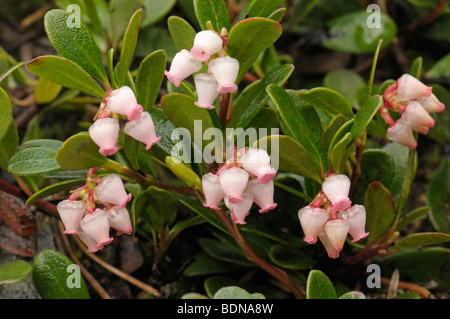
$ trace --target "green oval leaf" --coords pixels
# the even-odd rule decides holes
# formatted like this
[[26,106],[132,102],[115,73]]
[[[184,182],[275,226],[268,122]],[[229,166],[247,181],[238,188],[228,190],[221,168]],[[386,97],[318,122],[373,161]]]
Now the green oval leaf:
[[268,18],[274,11],[278,9],[278,8],[283,2],[283,0],[253,0],[251,3],[247,12],[247,16],[250,17],[263,17]]
[[261,294],[257,293],[251,294],[247,291],[239,287],[235,286],[231,286],[229,287],[224,287],[218,290],[215,294],[213,299],[265,299],[265,297]]
[[342,95],[335,91],[325,88],[316,88],[300,93],[300,98],[309,104],[325,112],[334,116],[338,114],[342,114],[348,119],[353,118],[354,115],[351,106],[348,102]]
[[0,285],[9,284],[19,282],[24,280],[28,277],[31,272],[32,268],[28,262],[21,260],[14,260],[0,265]]
[[207,21],[211,22],[212,26],[215,31],[220,32],[223,28],[230,29],[230,21],[227,6],[225,0],[194,0],[194,8],[196,16],[201,28],[204,30],[208,29],[207,26]]
[[308,269],[314,264],[314,260],[306,256],[297,248],[293,248],[283,245],[277,244],[272,246],[269,251],[268,255],[272,262],[279,266],[284,268],[289,269],[299,270]]
[[10,159],[14,154],[19,144],[19,138],[17,129],[14,121],[10,126],[3,138],[0,142],[0,168],[7,172]]
[[41,56],[27,63],[27,67],[29,71],[48,80],[68,88],[75,89],[98,97],[103,99],[105,92],[84,69],[74,62],[65,58],[54,56]]
[[89,299],[90,297],[87,287],[79,269],[68,257],[54,250],[45,250],[38,254],[34,260],[32,271],[33,273],[33,278],[36,288],[43,299]]
[[361,107],[355,116],[354,121],[352,127],[350,131],[351,135],[351,143],[356,140],[357,137],[364,131],[383,103],[383,100],[381,96],[376,95],[369,98]]
[[337,295],[332,283],[326,275],[322,272],[318,270],[312,270],[309,274],[307,279],[306,288],[306,299],[337,299]]
[[444,243],[450,241],[450,236],[449,234],[433,232],[429,232],[425,233],[418,233],[412,234],[401,239],[395,244],[394,249],[398,250],[410,247],[414,247],[421,246],[439,244]]
[[80,185],[80,186],[84,184],[86,180],[85,178],[81,179],[64,181],[52,184],[42,189],[35,193],[27,199],[26,204],[28,205],[33,202],[54,194],[60,191],[68,189],[75,186]]
[[72,25],[74,21],[74,17],[62,10],[58,9],[54,9],[47,12],[44,19],[45,28],[49,39],[55,48],[66,58],[81,66],[84,70],[107,85],[108,81],[100,54],[94,39],[84,24],[76,25]]
[[80,170],[100,166],[104,164],[108,161],[107,157],[102,156],[99,152],[99,148],[92,140],[87,132],[82,132],[68,138],[56,153],[56,160],[61,168],[69,170]]
[[1,88],[0,89],[0,141],[1,141],[7,132],[12,122],[12,108],[10,100],[7,93]]
[[178,50],[186,49],[187,50],[191,50],[193,45],[194,40],[196,33],[195,29],[188,22],[182,18],[177,16],[172,16],[168,18],[167,24],[169,32]]
[[431,221],[435,229],[442,232],[450,232],[450,226],[448,220],[448,207],[450,192],[450,159],[444,159],[439,167],[433,175],[429,183],[426,191],[427,199],[427,204],[432,208],[431,213]]

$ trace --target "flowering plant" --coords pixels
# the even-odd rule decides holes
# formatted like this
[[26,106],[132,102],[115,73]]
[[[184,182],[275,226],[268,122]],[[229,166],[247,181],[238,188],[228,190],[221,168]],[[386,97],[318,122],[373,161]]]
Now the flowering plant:
[[[418,165],[420,145],[418,134],[437,137],[431,133],[440,127],[439,118],[448,110],[449,94],[445,88],[422,76],[422,58],[416,58],[411,68],[390,79],[376,73],[381,52],[391,44],[396,33],[395,21],[382,13],[383,32],[367,31],[365,45],[358,40],[355,26],[344,21],[366,21],[369,12],[356,10],[330,26],[355,41],[348,48],[337,38],[328,39],[323,45],[332,51],[371,55],[371,68],[366,80],[351,70],[328,71],[324,86],[311,86],[307,89],[295,79],[295,71],[302,68],[277,52],[277,42],[281,39],[286,8],[281,1],[253,0],[235,17],[237,3],[221,0],[193,0],[192,12],[196,21],[192,24],[177,14],[167,18],[167,31],[173,41],[171,46],[138,56],[140,34],[148,35],[158,28],[148,21],[152,15],[151,0],[142,8],[130,6],[121,14],[128,14],[124,29],[107,38],[100,36],[108,31],[98,27],[102,21],[119,15],[115,7],[103,18],[104,0],[94,4],[82,3],[90,16],[74,27],[67,23],[72,17],[62,0],[60,8],[46,12],[44,21],[47,36],[57,53],[39,56],[30,61],[14,65],[2,78],[21,72],[24,65],[38,80],[31,85],[36,99],[43,84],[58,92],[40,104],[50,112],[68,112],[63,106],[85,99],[80,126],[58,137],[23,135],[18,131],[7,90],[0,91],[2,169],[27,196],[26,205],[35,205],[59,222],[61,233],[94,259],[129,235],[147,252],[157,288],[144,284],[146,291],[159,297],[174,297],[168,292],[162,293],[164,269],[170,265],[171,249],[178,249],[176,260],[189,264],[178,269],[187,279],[210,274],[205,285],[210,296],[224,286],[240,286],[243,282],[212,275],[249,270],[254,268],[278,283],[272,288],[262,289],[267,296],[280,286],[285,297],[312,298],[317,295],[321,280],[329,281],[320,270],[322,260],[346,267],[359,267],[363,262],[375,260],[388,270],[393,259],[416,246],[437,245],[450,241],[441,202],[430,196],[426,206],[411,208],[408,203]],[[430,211],[434,230],[405,235],[404,230],[416,221],[426,219]],[[174,6],[158,1],[161,19]],[[175,297],[199,296],[181,290]],[[443,161],[439,171],[448,172],[448,161]],[[354,291],[345,297],[358,298],[365,295]],[[37,259],[34,266],[37,272],[44,262]],[[2,181],[4,192],[14,186]],[[338,297],[331,286],[329,298]]]

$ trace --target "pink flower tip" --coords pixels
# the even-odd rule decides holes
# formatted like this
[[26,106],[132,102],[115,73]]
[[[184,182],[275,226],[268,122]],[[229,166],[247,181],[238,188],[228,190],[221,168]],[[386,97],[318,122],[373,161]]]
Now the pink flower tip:
[[180,82],[181,82],[178,78],[177,76],[166,70],[164,73],[168,79],[169,81],[173,83],[175,87],[179,87],[180,86]]
[[344,198],[337,200],[338,201],[332,203],[333,207],[335,210],[336,211],[342,211],[346,209],[351,206],[352,203],[349,198]]
[[317,241],[317,237],[307,236],[309,237],[304,237],[303,239],[306,243],[311,244],[315,244]]
[[260,209],[259,212],[262,213],[269,212],[267,211],[272,210],[277,207],[277,204],[275,203],[272,204],[266,207]]
[[228,200],[232,203],[239,203],[243,201],[243,198],[240,196],[234,195],[230,195],[229,197],[228,195]]
[[143,111],[143,107],[141,105],[137,104],[136,106],[131,109],[127,116],[128,120],[132,121],[135,120],[139,120]]
[[156,137],[156,138],[152,140],[149,144],[146,145],[146,150],[148,150],[162,138],[160,137]]
[[218,92],[221,93],[232,93],[236,91],[238,87],[236,84],[229,83],[231,84],[226,84],[220,85],[217,89]]
[[236,217],[234,213],[231,213],[230,215],[233,220],[236,224],[245,225],[246,223],[245,221]]
[[270,168],[265,172],[259,175],[258,176],[258,182],[262,184],[265,184],[269,182],[276,176],[276,172],[274,169]]
[[204,62],[208,61],[211,55],[210,51],[207,47],[200,45],[196,44],[198,45],[194,45],[190,52],[197,60],[201,62]]
[[201,108],[210,109],[215,109],[215,106],[213,105],[203,104],[198,102],[194,102],[194,106],[195,105]]
[[99,153],[104,156],[108,156],[116,154],[117,151],[121,149],[120,147],[106,146],[108,147],[102,147],[99,149]]

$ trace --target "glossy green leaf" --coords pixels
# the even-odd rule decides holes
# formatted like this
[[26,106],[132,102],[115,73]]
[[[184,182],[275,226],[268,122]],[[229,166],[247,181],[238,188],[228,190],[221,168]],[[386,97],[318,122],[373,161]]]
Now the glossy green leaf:
[[61,168],[69,170],[80,170],[100,166],[108,162],[107,157],[103,156],[99,153],[99,148],[92,140],[90,136],[87,132],[82,132],[68,138],[57,152],[56,155],[56,160]]
[[366,231],[370,233],[368,240],[373,243],[388,232],[394,221],[396,214],[393,198],[387,189],[379,182],[373,182],[368,186],[365,196],[364,204],[366,211]]
[[348,158],[347,151],[351,142],[351,137],[352,139],[351,133],[347,133],[344,137],[335,144],[328,154],[331,167],[337,175],[338,174],[345,173],[346,163]]
[[41,77],[40,77],[36,85],[34,93],[35,100],[37,104],[43,104],[52,102],[58,95],[61,92],[62,88],[60,85]]
[[336,299],[337,295],[334,287],[332,283],[328,277],[322,272],[318,270],[313,270],[309,273],[306,285],[306,299]]
[[29,274],[31,273],[32,267],[29,263],[23,260],[13,260],[0,265],[0,285],[10,284],[20,282],[28,278]]
[[16,150],[19,145],[19,138],[17,129],[14,121],[9,127],[9,128],[4,136],[0,141],[0,169],[7,171],[10,159],[14,154]]
[[265,18],[249,18],[236,23],[229,33],[227,48],[229,56],[230,56],[238,60],[240,64],[240,68],[237,80],[237,84],[263,51],[273,45],[280,36],[282,31],[281,25],[277,22],[273,20]]
[[450,231],[450,225],[448,221],[448,205],[450,201],[450,160],[445,158],[433,175],[428,185],[426,192],[426,199],[427,203],[431,208],[431,212],[430,219],[435,229],[438,231],[449,233]]
[[44,299],[89,299],[90,297],[85,281],[81,274],[80,268],[67,257],[59,252],[54,250],[44,250],[35,257],[32,270],[33,280],[36,288],[40,295]]
[[283,2],[283,0],[253,0],[251,3],[247,12],[247,16],[250,17],[263,17],[268,18]]
[[[121,41],[131,18],[135,12],[143,7],[143,0],[115,0],[113,1],[108,1],[108,9],[104,14],[107,15],[108,22],[107,28],[112,46],[114,48],[118,48]],[[99,16],[103,19],[103,15]]]
[[12,173],[21,176],[27,176],[44,174],[60,170],[61,168],[56,160],[56,154],[58,149],[63,143],[59,141],[42,139],[44,140],[32,140],[23,144],[11,158],[9,163],[8,170]]
[[308,269],[314,264],[314,260],[302,253],[298,248],[294,248],[283,245],[278,244],[272,246],[269,251],[269,257],[272,262],[281,267],[288,269],[299,270]]
[[194,8],[196,16],[201,28],[206,31],[207,27],[207,22],[210,21],[214,30],[220,33],[223,27],[227,29],[225,30],[230,30],[230,22],[229,15],[227,7],[225,0],[194,0]]
[[426,233],[417,233],[409,235],[401,239],[395,244],[394,249],[398,250],[410,247],[415,247],[420,246],[440,244],[445,243],[450,241],[450,234],[431,232]]
[[193,45],[194,40],[196,33],[195,29],[188,22],[182,18],[177,16],[169,17],[167,22],[169,31],[172,38],[177,48],[181,51],[182,49],[191,50]]
[[346,123],[345,116],[341,114],[337,114],[323,131],[322,136],[322,143],[324,150],[328,150],[333,138],[342,126]]
[[218,290],[215,295],[213,299],[264,299],[266,298],[262,295],[258,293],[251,294],[247,291],[239,287],[235,286],[231,286],[229,287],[224,287]]
[[428,206],[424,206],[426,207],[421,207],[414,210],[405,215],[403,218],[401,218],[397,224],[396,229],[398,231],[402,230],[402,229],[411,224],[420,220],[422,220],[428,218],[431,208]]
[[80,26],[73,25],[75,17],[63,10],[58,9],[54,9],[47,12],[44,19],[45,28],[49,39],[55,48],[66,58],[77,64],[88,73],[107,85],[108,81],[100,54],[95,42],[92,36],[86,27],[80,20]]
[[3,138],[7,132],[12,122],[12,109],[10,100],[7,93],[1,88],[0,89],[0,140],[1,142]]
[[350,132],[351,134],[351,142],[355,141],[358,136],[363,133],[383,103],[382,97],[377,95],[378,96],[373,96],[366,101],[360,108],[355,116],[353,124]]
[[37,58],[26,64],[29,71],[48,80],[68,88],[75,89],[98,97],[103,99],[105,92],[94,80],[89,74],[73,61],[62,57],[52,56],[42,56]]
[[348,120],[354,116],[351,105],[349,103],[342,95],[335,91],[325,88],[315,88],[310,90],[300,93],[300,98],[309,104],[321,110],[330,115],[334,116],[338,114],[343,114]]
[[[370,53],[375,51],[380,40],[383,39],[382,48],[390,44],[397,31],[396,23],[387,15],[381,12],[356,11],[347,14],[341,15],[329,22],[329,32],[335,36],[325,40],[322,44],[327,48],[340,51],[358,54],[365,53]],[[373,28],[368,26],[375,23]],[[377,25],[378,21],[380,28]]]
[[27,205],[51,195],[55,194],[60,191],[67,190],[68,190],[76,186],[81,186],[85,183],[86,179],[84,177],[83,179],[71,180],[64,181],[52,184],[36,192],[31,196],[27,199],[26,203]]
[[138,33],[141,20],[141,15],[142,9],[138,9],[133,15],[130,20],[122,41],[122,47],[121,47],[119,64],[117,66],[118,69],[117,74],[117,84],[119,88],[124,85],[135,50],[138,37]]
[[427,78],[435,79],[444,78],[449,78],[450,76],[450,54],[447,54],[439,60],[432,66],[430,70],[425,73],[427,74],[425,74]]
[[147,110],[154,105],[159,93],[161,84],[164,77],[164,73],[166,66],[166,53],[162,50],[158,50],[146,56],[139,66],[136,78],[136,97],[139,104],[143,106],[144,110]]
[[177,1],[175,0],[144,0],[145,6],[145,12],[144,19],[142,23],[143,28],[149,25],[154,24],[161,20],[167,13],[169,13]]
[[339,299],[366,299],[366,297],[362,292],[356,291],[352,291],[345,293],[338,298]]
[[265,137],[257,141],[253,146],[254,147],[258,146],[267,150],[271,157],[271,164],[279,167],[279,170],[294,173],[314,180],[321,184],[321,181],[319,170],[312,161],[310,155],[304,147],[297,141],[289,136],[281,135],[271,136]]
[[168,156],[165,160],[167,166],[178,178],[188,186],[195,189],[202,191],[202,182],[200,178],[196,173],[177,158]]

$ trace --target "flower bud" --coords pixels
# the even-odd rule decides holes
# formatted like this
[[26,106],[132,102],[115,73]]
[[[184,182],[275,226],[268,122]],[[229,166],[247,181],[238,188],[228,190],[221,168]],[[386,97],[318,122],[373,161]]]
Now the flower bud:
[[412,127],[433,127],[435,123],[434,124],[434,120],[422,106],[419,102],[415,101],[408,102],[408,104],[402,116],[406,124]]
[[204,62],[210,59],[210,56],[216,53],[221,49],[223,45],[223,41],[219,34],[213,31],[209,30],[204,30],[206,31],[201,31],[197,33],[194,39],[194,43],[192,48],[190,52],[191,52],[196,59],[201,62]]
[[348,196],[350,188],[351,181],[346,175],[340,174],[338,175],[331,175],[323,182],[322,186],[322,190],[327,197],[331,202],[335,211],[340,211],[344,210],[350,206],[351,202]]
[[263,149],[257,148],[249,148],[245,153],[239,160],[245,170],[247,170],[250,174],[255,175],[258,179],[259,183],[267,183],[272,180],[275,175],[276,175],[276,171],[270,166],[270,157],[267,152]]
[[414,77],[408,74],[403,74],[397,81],[397,97],[402,101],[407,101],[417,99],[431,95],[432,88],[425,85],[420,81]]
[[347,221],[349,228],[348,232],[352,237],[352,242],[356,242],[363,238],[368,237],[369,233],[365,232],[366,216],[366,211],[364,205],[354,205],[351,209],[338,213],[339,218]]
[[219,177],[220,184],[226,196],[231,203],[238,203],[243,201],[242,195],[248,183],[249,175],[247,171],[241,168],[237,167],[231,167],[220,172]]
[[397,143],[407,146],[412,150],[417,147],[417,143],[415,140],[411,127],[405,122],[403,118],[401,118],[396,121],[394,125],[388,128],[386,136],[390,140]]
[[206,173],[202,178],[202,187],[204,192],[205,198],[205,202],[203,205],[204,207],[208,207],[212,209],[218,209],[219,207],[218,205],[221,203],[225,196],[225,194],[222,189],[219,176],[211,173]]
[[147,112],[142,112],[139,119],[137,120],[127,122],[124,127],[124,131],[126,134],[143,143],[146,144],[146,149],[149,150],[154,144],[158,142],[161,138],[156,135],[155,127],[151,115]]
[[436,96],[432,93],[431,94],[431,95],[427,97],[423,97],[417,100],[428,113],[436,113],[441,112],[445,109],[445,105],[438,100]]
[[303,231],[305,235],[304,240],[306,242],[309,244],[313,244],[317,242],[317,237],[320,231],[328,220],[329,216],[328,212],[323,209],[310,206],[306,206],[298,211],[298,217]]
[[319,233],[318,236],[319,239],[325,248],[327,252],[329,258],[335,259],[339,258],[339,251],[337,251],[331,242],[326,233],[324,229],[322,228]]
[[113,155],[121,148],[117,146],[118,142],[120,127],[118,121],[112,118],[104,118],[102,119],[97,119],[89,128],[89,134],[92,140],[100,147],[99,152],[104,156]]
[[110,227],[108,217],[106,211],[101,209],[97,209],[92,213],[87,215],[81,220],[80,225],[81,229],[91,238],[96,241],[96,248],[99,249],[103,248],[103,246],[108,244],[112,242],[113,238],[109,236],[109,231]]
[[248,182],[247,187],[245,192],[252,194],[253,200],[260,208],[259,212],[264,213],[275,208],[278,205],[274,201],[274,185],[272,180],[267,183],[263,184],[259,183],[258,179],[252,179]]
[[123,183],[121,179],[117,174],[111,174],[102,178],[101,182],[96,186],[94,190],[94,194],[99,201],[116,206],[116,209],[121,209],[126,206],[127,202],[131,200],[132,195],[126,193]]
[[198,100],[194,104],[202,108],[210,109],[214,109],[215,107],[213,104],[219,93],[217,90],[218,84],[216,80],[213,75],[209,75],[204,73],[201,73],[194,75],[194,80],[197,93]]
[[227,56],[217,58],[209,62],[208,66],[209,72],[213,74],[219,85],[217,91],[221,93],[232,93],[237,90],[237,86],[235,82],[237,78],[239,70],[239,63],[236,59]]
[[225,197],[224,201],[226,206],[230,209],[231,213],[231,216],[233,220],[236,224],[246,224],[245,220],[246,216],[248,216],[253,203],[253,196],[249,193],[243,193],[242,196],[243,200],[242,201],[238,203],[234,203],[230,201],[228,197]]
[[80,222],[84,215],[86,211],[86,207],[85,203],[81,201],[67,200],[63,200],[57,204],[57,209],[65,228],[64,234],[79,234],[79,230]]
[[107,213],[109,221],[109,225],[116,230],[117,230],[117,235],[120,235],[124,233],[128,234],[128,235],[132,233],[132,227],[130,217],[127,209],[123,208],[119,210],[117,210],[113,208],[113,209],[107,211]]
[[127,116],[127,119],[131,121],[139,119],[143,110],[142,106],[137,103],[137,100],[133,91],[130,87],[126,86],[121,87],[121,88],[113,90],[110,95],[106,103],[107,108],[111,111],[118,114],[122,115]]
[[347,221],[339,219],[335,219],[327,222],[324,227],[324,230],[328,238],[335,249],[339,252],[341,251],[345,242],[347,234],[349,229],[349,225]]
[[167,76],[168,80],[172,82],[176,87],[180,87],[180,82],[189,76],[198,71],[202,68],[202,63],[195,58],[188,50],[183,49],[175,55],[172,61],[169,71],[165,71],[165,75]]

